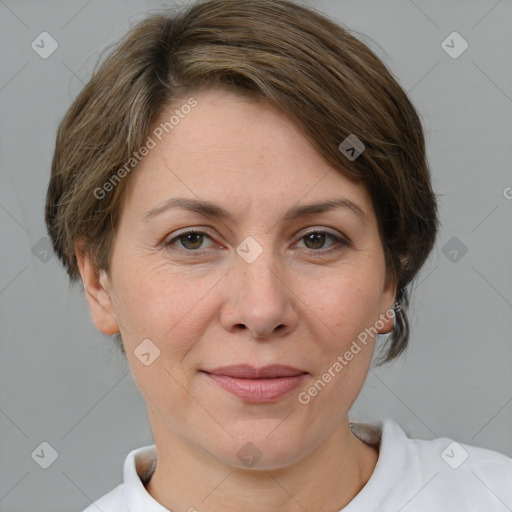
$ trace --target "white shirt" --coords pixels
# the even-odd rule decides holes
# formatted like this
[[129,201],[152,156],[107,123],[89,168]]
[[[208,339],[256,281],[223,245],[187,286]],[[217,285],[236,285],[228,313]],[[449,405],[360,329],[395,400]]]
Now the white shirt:
[[[363,441],[373,445],[379,450],[379,457],[373,473],[365,486],[341,512],[478,512],[512,512],[512,459],[493,451],[457,443],[445,438],[426,440],[409,439],[395,421],[387,419],[382,422],[373,424],[351,423],[352,432]],[[169,512],[146,491],[143,483],[148,481],[156,465],[156,453],[155,444],[132,450],[124,462],[124,482],[86,508],[84,512]]]

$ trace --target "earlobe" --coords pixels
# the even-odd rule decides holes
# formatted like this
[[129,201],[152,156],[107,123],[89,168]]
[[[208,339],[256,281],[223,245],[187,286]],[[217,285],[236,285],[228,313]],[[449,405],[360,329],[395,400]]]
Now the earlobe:
[[383,309],[380,313],[379,320],[379,325],[383,327],[378,330],[379,334],[389,334],[393,329],[395,325],[395,315],[396,313],[394,308],[396,300],[397,285],[394,279],[387,279],[382,297],[382,303]]
[[115,318],[115,314],[111,296],[110,285],[107,274],[104,270],[98,269],[94,266],[90,254],[85,250],[83,242],[75,244],[75,252],[80,273],[93,320],[98,330],[107,335],[113,335],[119,332],[119,325]]
[[384,313],[381,313],[379,319],[376,323],[378,327],[378,334],[389,334],[393,329],[395,325],[395,316],[393,307],[386,309]]

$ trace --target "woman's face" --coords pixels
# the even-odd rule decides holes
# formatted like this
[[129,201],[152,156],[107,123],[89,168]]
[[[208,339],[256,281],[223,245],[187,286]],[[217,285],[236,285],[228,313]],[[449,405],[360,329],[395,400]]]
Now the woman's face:
[[[367,375],[374,347],[374,338],[360,334],[373,327],[384,334],[392,328],[391,310],[396,289],[386,283],[384,254],[370,197],[362,186],[353,183],[324,161],[287,117],[267,104],[253,101],[223,91],[204,91],[194,95],[198,104],[164,137],[154,147],[129,177],[119,226],[113,247],[110,278],[101,272],[101,288],[86,284],[96,326],[108,335],[120,330],[133,376],[147,403],[153,431],[162,439],[167,436],[211,454],[217,460],[234,467],[245,467],[245,451],[257,453],[259,469],[283,467],[313,452],[340,428]],[[285,365],[297,369],[287,374],[278,368],[272,379],[248,379],[249,373],[236,374],[236,370],[219,370],[217,378],[210,373],[221,367],[243,365],[258,369],[271,365]],[[172,105],[153,126],[166,121],[179,105]],[[338,202],[338,206],[329,208],[300,208],[328,202]]]

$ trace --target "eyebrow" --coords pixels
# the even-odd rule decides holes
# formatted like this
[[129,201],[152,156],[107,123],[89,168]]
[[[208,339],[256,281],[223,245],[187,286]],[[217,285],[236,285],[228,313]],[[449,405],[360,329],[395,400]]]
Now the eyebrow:
[[[152,218],[164,212],[174,208],[183,208],[200,214],[207,217],[223,219],[227,219],[231,218],[231,214],[226,210],[217,204],[204,200],[199,200],[179,197],[167,200],[163,205],[154,208],[145,213],[143,219],[146,220]],[[290,221],[310,215],[340,208],[345,208],[353,212],[362,220],[367,222],[368,218],[367,215],[360,206],[348,199],[342,198],[338,198],[321,202],[296,206],[289,209],[280,221]]]

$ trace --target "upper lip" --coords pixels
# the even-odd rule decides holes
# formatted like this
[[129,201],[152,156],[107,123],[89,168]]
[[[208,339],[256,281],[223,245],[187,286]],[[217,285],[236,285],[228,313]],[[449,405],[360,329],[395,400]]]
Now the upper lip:
[[248,365],[236,365],[219,367],[211,370],[202,370],[207,373],[245,379],[275,378],[282,377],[290,377],[308,373],[304,371],[287,365],[274,364],[258,368]]

